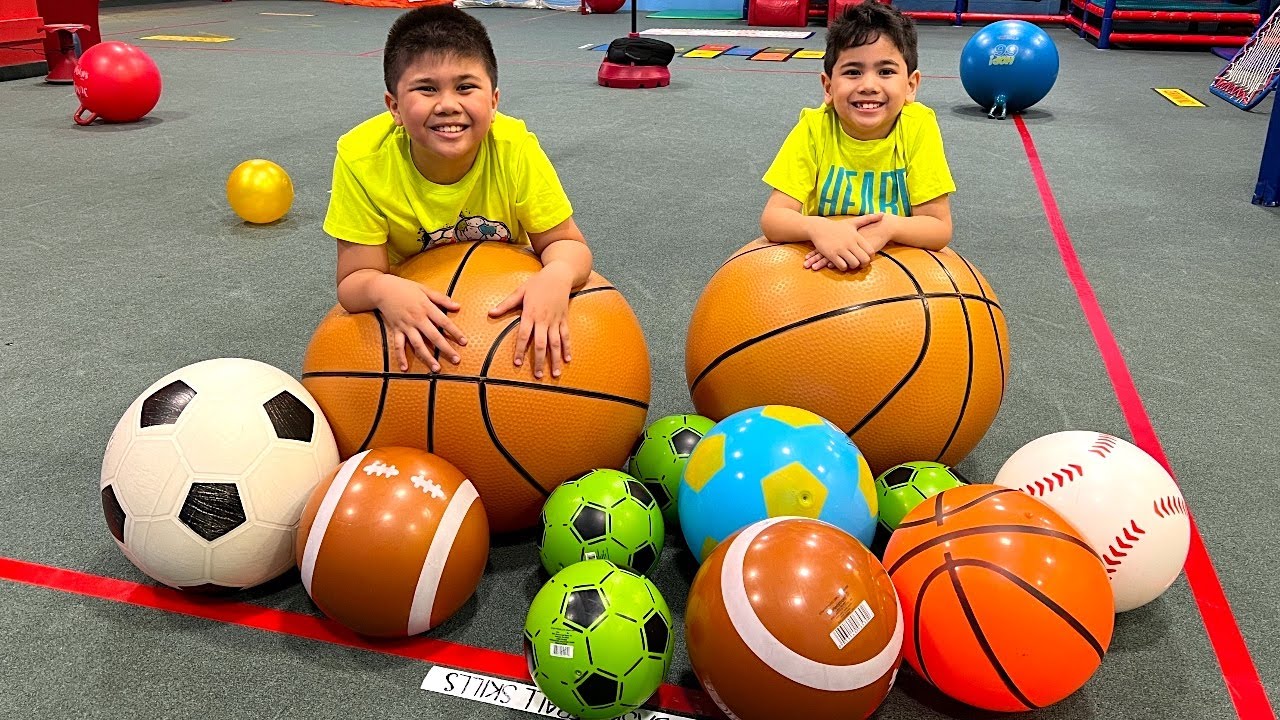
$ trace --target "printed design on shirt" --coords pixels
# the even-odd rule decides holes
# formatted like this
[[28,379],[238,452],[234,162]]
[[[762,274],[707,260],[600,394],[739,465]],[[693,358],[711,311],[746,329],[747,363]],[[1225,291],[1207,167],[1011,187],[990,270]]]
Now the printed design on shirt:
[[889,171],[857,170],[832,165],[828,167],[825,177],[819,185],[817,214],[823,216],[854,215],[881,213],[910,217],[911,207],[906,181],[906,168],[901,168]]
[[513,242],[510,231],[504,223],[479,216],[469,216],[460,212],[458,221],[452,225],[428,232],[423,228],[419,229],[418,238],[423,250],[437,246],[466,241],[490,241]]

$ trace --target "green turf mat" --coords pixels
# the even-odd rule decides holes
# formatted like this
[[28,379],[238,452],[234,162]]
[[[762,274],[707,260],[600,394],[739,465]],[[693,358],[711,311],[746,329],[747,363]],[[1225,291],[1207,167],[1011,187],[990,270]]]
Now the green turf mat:
[[646,18],[667,19],[690,19],[713,20],[742,20],[742,13],[738,11],[710,10],[683,10],[669,9],[648,14]]

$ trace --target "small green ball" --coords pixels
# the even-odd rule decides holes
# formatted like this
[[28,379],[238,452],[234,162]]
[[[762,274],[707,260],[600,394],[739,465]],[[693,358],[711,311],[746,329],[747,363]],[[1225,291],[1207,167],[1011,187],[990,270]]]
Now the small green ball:
[[698,415],[671,415],[662,418],[649,425],[639,439],[628,462],[628,473],[643,482],[657,500],[669,527],[678,526],[677,498],[681,475],[694,447],[716,424],[711,419]]
[[605,559],[645,575],[656,566],[665,542],[665,525],[660,507],[645,485],[623,472],[610,469],[597,469],[559,485],[548,498],[542,512],[542,531],[538,541],[539,557],[548,574],[554,574],[572,564],[591,559]]
[[524,631],[524,650],[530,673],[539,689],[560,709],[583,720],[605,720],[638,709],[657,691],[669,670],[673,648],[671,615],[665,600],[650,580],[605,560],[589,560],[569,566],[552,577],[535,596],[527,616]]
[[875,482],[879,508],[879,524],[890,532],[896,530],[904,517],[913,509],[927,499],[945,490],[969,484],[961,474],[948,466],[936,462],[922,461],[912,461],[892,467],[880,475]]

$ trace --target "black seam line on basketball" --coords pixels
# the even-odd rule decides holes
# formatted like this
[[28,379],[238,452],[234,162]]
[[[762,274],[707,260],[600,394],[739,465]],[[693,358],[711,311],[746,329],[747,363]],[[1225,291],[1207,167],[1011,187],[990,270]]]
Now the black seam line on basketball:
[[898,558],[887,571],[891,574],[919,554],[933,547],[958,539],[986,534],[994,534],[1003,533],[1023,535],[1035,535],[1062,540],[1082,548],[1092,556],[1097,557],[1097,553],[1086,542],[1071,534],[1042,527],[1019,525],[986,525],[953,531],[936,536],[914,547]]
[[[463,257],[459,262],[449,283],[445,292],[446,295],[451,297],[454,292],[466,265],[471,256],[480,246],[483,241],[476,241],[466,251]],[[438,362],[441,351],[439,347],[433,347],[433,356]],[[427,415],[430,416],[430,408]],[[442,328],[439,332],[443,333]],[[431,388],[434,389],[434,383]]]
[[958,514],[963,511],[986,501],[1011,492],[1019,492],[1018,490],[997,486],[992,486],[993,490],[946,512],[942,512],[942,501],[940,493],[935,496],[935,515],[928,518],[904,523],[900,523],[899,527],[911,527],[925,525],[935,521],[939,524],[947,517]]
[[[919,297],[924,315],[924,327],[921,348],[913,365],[886,396],[846,432],[850,438],[869,422],[895,398],[897,393],[906,385],[918,370],[927,354],[931,339],[932,319],[931,309],[927,298],[932,296],[924,293],[921,285],[903,263],[884,252],[877,253],[894,262],[914,286]],[[963,294],[960,301],[964,303]]]
[[1012,694],[1029,709],[1034,709],[1038,708],[1019,688],[1003,666],[990,643],[987,639],[968,599],[958,575],[955,570],[956,564],[950,552],[944,552],[944,566],[947,571],[955,593],[975,638],[992,666],[995,670],[1008,690]]
[[952,561],[953,567],[969,566],[983,568],[1002,576],[1033,597],[1059,617],[1081,636],[1093,649],[1101,662],[1105,656],[1106,649],[1076,617],[1042,591],[1010,571],[990,561],[976,558],[965,558]]
[[889,298],[883,298],[855,305],[838,308],[805,318],[775,329],[741,342],[717,356],[702,370],[690,385],[690,392],[696,391],[697,386],[704,380],[707,375],[726,359],[746,348],[790,330],[827,319],[854,312],[871,307],[893,303],[920,300],[952,298],[956,299],[982,301],[980,296],[952,293],[922,293],[917,295],[897,296]]
[[[1003,310],[999,303],[993,300],[986,305],[992,325],[993,337],[995,341],[1001,376],[1000,403],[1002,403],[1007,381],[1004,363],[1003,352],[997,323],[994,314],[995,310],[999,310],[1004,317]],[[969,270],[983,298],[987,298],[982,282],[975,267],[964,258],[956,254]]]
[[390,372],[390,352],[385,323],[380,311],[375,310],[374,315],[381,337],[383,368],[383,379],[380,390],[378,404],[373,419],[366,437],[356,451],[357,453],[368,449],[376,432],[385,409],[387,395],[389,388],[389,383],[386,378]]
[[743,251],[725,260],[717,269],[713,276],[730,263],[742,257],[759,251],[785,247],[789,243],[773,243],[766,240],[766,244],[758,247]]
[[649,403],[631,398],[582,389],[543,385],[535,382],[478,376],[418,374],[388,375],[372,372],[338,371],[318,371],[304,374],[303,378],[324,377],[342,377],[364,379],[382,378],[397,381],[404,380],[413,381],[471,383],[482,385],[495,385],[505,387],[516,387],[545,392],[615,402],[641,408],[648,409]]
[[434,379],[429,382],[428,397],[426,419],[426,448],[427,452],[434,452],[434,428],[435,410],[434,406],[437,389],[437,383]]
[[937,577],[946,570],[946,566],[939,566],[930,572],[922,583],[916,598],[915,606],[913,610],[913,630],[914,646],[919,666],[925,679],[936,687],[937,683],[932,679],[925,662],[920,635],[921,631],[921,617],[923,609],[923,604],[926,592]]
[[[935,459],[940,462],[954,440],[966,414],[967,406],[971,396],[975,363],[974,339],[971,319],[969,314],[967,302],[963,301],[959,304],[964,315],[968,349],[968,368],[965,389],[960,410],[950,435]],[[955,290],[959,293],[960,289],[953,274],[937,254],[929,253],[942,270]]]
[[[484,421],[485,428],[492,444],[504,458],[512,469],[542,496],[549,496],[549,492],[532,476],[506,447],[499,437],[489,415],[489,401],[486,384],[482,382],[478,387],[480,414]],[[496,356],[497,350],[506,336],[517,327],[521,319],[518,315],[497,335],[491,343],[480,371],[482,378],[486,376]]]
[[[943,509],[943,500],[939,492],[934,499],[934,513],[932,518],[927,519],[920,521],[913,521],[908,525],[921,524],[926,524],[931,520],[938,526],[943,525],[947,514]],[[986,497],[980,498],[974,502],[979,502]],[[903,524],[900,522],[899,527],[901,528]]]
[[[509,323],[495,338],[491,343],[487,354],[480,371],[482,377],[486,377],[494,359],[498,348],[504,338],[519,325],[521,318],[516,315]],[[569,293],[570,300],[576,297],[603,291],[618,291],[614,286],[600,286],[593,288],[589,288]]]
[[[493,445],[520,476],[543,497],[549,496],[549,491],[531,475],[505,446],[492,423],[489,413],[488,382],[478,382],[480,409],[487,433]],[[481,377],[487,379],[487,374],[496,356],[497,351],[504,338],[519,325],[520,318],[516,316],[495,338],[490,344],[489,350],[481,368]],[[617,290],[609,285],[570,293],[570,298],[599,291]],[[523,386],[542,388],[539,384],[516,381]],[[586,391],[580,391],[570,394],[584,396]],[[647,412],[648,404],[644,402],[643,406]],[[603,395],[593,393],[588,397]],[[607,399],[615,399],[610,396],[603,396]]]

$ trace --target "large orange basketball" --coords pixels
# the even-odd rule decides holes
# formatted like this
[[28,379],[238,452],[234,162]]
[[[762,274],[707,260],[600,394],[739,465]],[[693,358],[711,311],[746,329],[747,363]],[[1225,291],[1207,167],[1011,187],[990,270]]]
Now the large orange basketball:
[[418,254],[398,268],[397,273],[449,294],[462,308],[452,317],[468,339],[458,366],[443,360],[437,375],[410,353],[410,368],[404,373],[395,366],[380,315],[372,312],[351,314],[336,306],[318,326],[304,357],[302,383],[316,399],[332,426],[342,458],[371,447],[398,445],[426,449],[457,465],[478,488],[494,531],[502,532],[533,526],[547,494],[562,482],[597,467],[620,467],[644,425],[650,393],[650,363],[639,322],[620,292],[594,272],[586,285],[574,292],[568,308],[573,357],[558,378],[534,379],[531,361],[517,367],[511,362],[519,317],[516,312],[494,320],[487,312],[542,267],[537,258],[527,250],[497,241],[449,245]]
[[473,485],[452,465],[438,457],[414,448],[377,448],[351,457],[315,489],[302,514],[294,551],[304,587],[317,606],[329,616],[362,634],[385,637],[404,637],[426,631],[450,618],[474,593],[488,559],[489,535],[484,508]]
[[750,720],[802,717],[812,720],[854,720],[869,717],[889,693],[900,665],[904,631],[902,612],[892,584],[881,564],[857,539],[837,527],[810,518],[782,517],[758,521],[721,542],[702,564],[691,586],[685,616],[687,645],[692,667],[710,696],[729,717]]
[[712,277],[694,309],[686,344],[686,376],[697,412],[718,421],[744,408],[773,404],[802,407],[829,419],[850,434],[876,474],[905,461],[932,460],[953,466],[976,446],[995,418],[1003,396],[1010,363],[1005,317],[994,292],[973,265],[949,248],[939,252],[896,246],[885,248],[869,266],[847,274],[829,269],[817,272],[802,267],[808,244],[772,244],[760,238],[737,251]]
[[1099,667],[1112,638],[1115,608],[1108,576],[1100,559],[1075,528],[1044,503],[1016,490],[985,485],[970,485],[943,491],[911,511],[889,540],[883,559],[901,600],[905,624],[904,655],[914,670],[948,695],[976,707],[1009,712],[1040,708],[1059,701],[1079,689]]

